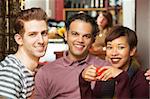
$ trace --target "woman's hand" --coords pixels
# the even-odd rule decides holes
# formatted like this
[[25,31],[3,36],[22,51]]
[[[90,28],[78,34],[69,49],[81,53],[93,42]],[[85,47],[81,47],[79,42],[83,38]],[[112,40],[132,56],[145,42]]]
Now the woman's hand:
[[104,66],[100,68],[99,68],[98,72],[102,73],[100,74],[96,77],[97,80],[106,81],[112,78],[114,78],[120,74],[122,71],[123,73],[123,70],[110,66]]
[[82,73],[82,78],[87,81],[92,81],[96,80],[96,67],[92,65],[88,66],[87,69],[86,67]]

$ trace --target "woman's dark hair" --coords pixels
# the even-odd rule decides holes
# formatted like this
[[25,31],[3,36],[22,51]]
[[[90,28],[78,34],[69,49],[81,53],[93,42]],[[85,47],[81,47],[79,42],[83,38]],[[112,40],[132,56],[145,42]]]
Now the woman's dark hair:
[[111,41],[122,36],[125,36],[129,39],[127,40],[130,47],[130,49],[132,49],[137,46],[138,40],[137,41],[137,36],[135,32],[135,31],[132,30],[126,27],[122,26],[116,26],[114,27],[110,30],[110,32],[108,36],[107,36],[105,40],[105,44],[107,44],[107,42]]

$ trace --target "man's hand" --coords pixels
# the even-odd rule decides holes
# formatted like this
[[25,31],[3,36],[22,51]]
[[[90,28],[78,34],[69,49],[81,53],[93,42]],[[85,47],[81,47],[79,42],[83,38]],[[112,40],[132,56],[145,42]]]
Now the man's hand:
[[148,70],[147,70],[145,74],[143,75],[145,75],[147,80],[149,80],[149,85],[150,83],[150,69]]

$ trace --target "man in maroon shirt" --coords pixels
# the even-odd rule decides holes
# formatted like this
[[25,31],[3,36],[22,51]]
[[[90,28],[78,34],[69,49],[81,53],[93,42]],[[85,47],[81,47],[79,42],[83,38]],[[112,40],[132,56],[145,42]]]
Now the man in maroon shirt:
[[60,58],[55,61],[51,62],[44,66],[40,68],[36,75],[35,80],[35,99],[81,99],[80,93],[79,82],[79,76],[82,70],[86,67],[91,65],[96,66],[102,66],[109,65],[109,63],[95,56],[90,55],[89,53],[89,49],[94,41],[95,39],[96,33],[98,32],[98,28],[96,23],[94,19],[88,15],[83,13],[79,13],[81,14],[76,14],[71,17],[67,22],[66,24],[66,28],[67,32],[65,34],[65,40],[66,40],[69,47],[69,50],[65,52],[64,53],[63,57]]

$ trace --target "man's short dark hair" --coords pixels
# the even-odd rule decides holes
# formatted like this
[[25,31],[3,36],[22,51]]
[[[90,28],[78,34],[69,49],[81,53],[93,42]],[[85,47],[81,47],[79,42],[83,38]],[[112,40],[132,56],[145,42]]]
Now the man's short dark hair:
[[75,14],[68,19],[66,23],[66,29],[69,30],[70,29],[70,25],[73,21],[78,20],[80,20],[91,24],[92,28],[92,33],[94,37],[94,39],[99,31],[98,26],[94,18],[93,18],[87,14],[83,13],[77,13],[79,14]]
[[16,33],[21,34],[23,34],[25,30],[24,29],[24,23],[25,21],[36,20],[45,20],[46,23],[47,21],[47,16],[45,11],[40,8],[30,8],[32,9],[21,10],[23,11],[19,12],[18,17],[16,19],[15,24],[15,28],[14,26]]

